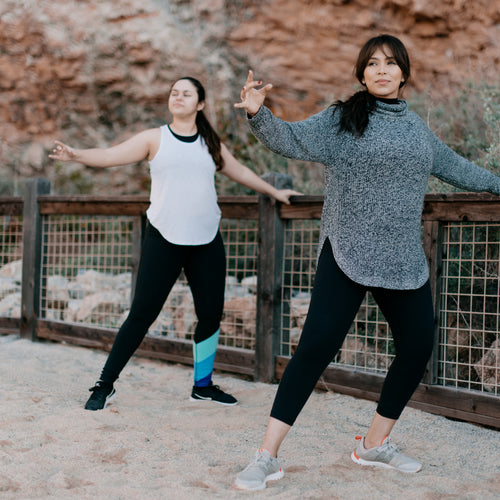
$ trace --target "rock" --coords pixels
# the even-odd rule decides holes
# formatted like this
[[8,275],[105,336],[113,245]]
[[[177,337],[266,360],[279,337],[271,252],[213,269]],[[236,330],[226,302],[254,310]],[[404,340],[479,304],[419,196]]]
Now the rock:
[[0,277],[7,278],[11,278],[15,280],[19,283],[21,283],[22,275],[22,260],[16,260],[4,265],[0,269]]
[[242,279],[241,282],[241,286],[245,289],[250,293],[256,294],[257,292],[257,277],[258,276],[254,275]]
[[182,297],[181,301],[173,311],[172,315],[173,321],[173,329],[175,332],[177,338],[192,339],[197,321],[197,319],[194,310],[193,300],[191,294],[186,293]]
[[21,291],[21,287],[19,282],[12,278],[7,277],[7,278],[0,276],[0,299],[8,295]]
[[498,339],[492,343],[483,356],[480,361],[474,364],[474,368],[478,375],[484,387],[487,391],[495,391],[500,384],[500,339]]
[[[0,6],[1,80],[0,133],[3,143],[0,153],[0,174],[7,179],[36,175],[47,177],[61,193],[72,190],[71,181],[63,182],[53,161],[46,156],[55,137],[78,147],[100,146],[115,143],[128,134],[163,123],[168,119],[167,96],[171,83],[182,74],[191,74],[201,79],[207,87],[207,113],[214,123],[219,115],[235,124],[240,120],[232,107],[249,67],[254,69],[257,77],[275,84],[268,103],[282,118],[296,120],[316,112],[337,98],[344,98],[355,89],[352,68],[361,43],[374,33],[389,32],[401,37],[410,49],[414,72],[412,88],[421,91],[432,87],[434,97],[447,95],[460,89],[466,78],[497,81],[500,68],[500,3],[496,1],[430,0],[337,0],[329,2],[322,0],[272,0],[267,2],[216,0],[121,0],[119,9],[106,2],[95,0],[80,2],[24,0],[4,0]],[[145,191],[146,164],[115,169],[91,170],[93,183],[88,188],[94,195],[110,192],[134,194]]]
[[20,292],[16,293],[13,293],[6,296],[0,301],[0,316],[4,317],[8,317],[17,318],[21,317],[21,293]]
[[291,297],[290,303],[290,328],[292,329],[297,328],[301,332],[303,328],[304,324],[309,308],[310,301],[311,295],[307,292],[300,292]]
[[119,316],[128,305],[123,293],[111,291],[103,291],[86,296],[81,302],[78,310],[75,316],[76,322],[97,323],[107,323],[107,326],[119,326],[115,324],[109,325],[110,320],[109,318],[110,314]]
[[255,343],[256,307],[256,296],[252,294],[225,301],[223,317],[221,325],[221,338],[226,346],[236,347],[250,349],[255,349]]
[[[48,311],[50,309],[55,310],[63,310],[67,307],[70,296],[68,288],[69,284],[69,280],[62,276],[54,275],[47,278],[47,290],[45,300],[45,306]],[[62,313],[55,314],[60,317],[56,319],[61,319],[63,315]]]

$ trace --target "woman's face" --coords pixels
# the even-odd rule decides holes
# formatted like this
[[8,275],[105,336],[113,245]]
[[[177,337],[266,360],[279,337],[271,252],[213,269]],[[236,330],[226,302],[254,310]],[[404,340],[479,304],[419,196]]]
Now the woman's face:
[[364,77],[362,83],[365,84],[369,93],[376,97],[383,98],[397,98],[399,94],[400,84],[404,81],[401,68],[398,65],[388,48],[384,46],[383,49],[379,48],[373,53],[366,66],[363,75]]
[[204,107],[204,103],[199,101],[196,87],[188,80],[178,80],[173,86],[169,95],[168,106],[169,110],[174,117],[187,117],[196,113]]

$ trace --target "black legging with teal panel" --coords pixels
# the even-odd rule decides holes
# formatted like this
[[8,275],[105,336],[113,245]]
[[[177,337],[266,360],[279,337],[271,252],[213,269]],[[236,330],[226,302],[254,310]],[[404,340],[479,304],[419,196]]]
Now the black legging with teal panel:
[[193,346],[194,364],[194,386],[205,386],[210,385],[223,310],[226,266],[225,252],[222,238],[219,231],[212,242],[204,245],[176,245],[169,242],[152,225],[148,223],[142,249],[133,301],[127,318],[119,330],[112,348],[101,374],[101,380],[112,384],[118,377],[130,358],[140,345],[149,328],[158,316],[171,290],[183,269],[193,296],[194,306],[198,322],[195,329]]

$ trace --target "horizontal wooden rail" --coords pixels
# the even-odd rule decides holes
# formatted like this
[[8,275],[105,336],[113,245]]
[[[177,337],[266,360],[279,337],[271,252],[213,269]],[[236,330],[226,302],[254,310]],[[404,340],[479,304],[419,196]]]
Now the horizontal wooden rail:
[[[485,193],[457,193],[439,194],[433,193],[425,196],[422,215],[422,221],[429,221],[456,222],[465,221],[490,222],[500,222],[500,197]],[[323,196],[295,196],[291,198],[292,205],[281,205],[280,216],[284,219],[320,219],[324,200]]]
[[24,198],[20,197],[2,197],[0,201],[0,215],[23,215]]
[[302,196],[294,196],[290,198],[291,204],[289,205],[281,205],[280,210],[280,215],[282,219],[320,219],[322,211],[324,198],[323,196],[309,196],[306,195]]
[[[143,195],[117,196],[85,196],[81,195],[65,196],[43,195],[38,197],[40,214],[45,215],[63,214],[80,215],[121,215],[136,216],[145,215],[150,203],[148,197]],[[258,196],[222,196],[217,200],[224,218],[258,219]]]
[[0,317],[0,334],[19,334],[21,321],[20,318]]
[[[500,197],[484,193],[432,193],[426,195],[422,215],[423,220],[448,221],[452,222],[461,221],[500,222]],[[76,214],[89,215],[93,214],[110,215],[144,215],[149,205],[149,198],[144,195],[112,196],[99,196],[77,195],[70,196],[42,195],[38,197],[41,214]],[[283,219],[319,219],[321,215],[324,196],[292,196],[290,205],[281,205],[280,214]],[[254,219],[258,218],[258,196],[220,196],[218,200],[224,217],[233,218]],[[23,206],[23,197],[2,197],[0,204],[0,215],[15,215],[22,214]]]
[[422,220],[428,220],[448,222],[460,222],[464,221],[485,222],[500,222],[500,197],[484,193],[452,193],[450,194],[430,194],[426,196],[422,216]]
[[[82,346],[110,351],[117,332],[115,329],[91,327],[74,323],[38,319],[36,327],[36,334],[38,338],[69,343]],[[136,353],[137,355],[154,359],[160,359],[189,365],[193,364],[192,341],[168,339],[160,337],[146,336]],[[217,350],[214,366],[215,369],[243,375],[254,376],[254,351],[220,346]]]
[[38,197],[39,206],[41,215],[67,214],[74,215],[140,215],[144,214],[149,205],[148,197],[140,196],[67,196],[44,195]]
[[[479,392],[434,385],[420,384],[408,405],[412,407],[443,416],[489,426],[500,429],[500,400],[498,396],[485,394]],[[358,371],[351,368],[335,366],[328,366],[317,385],[318,389],[329,390],[373,401],[378,401],[385,377],[386,376],[367,372]],[[276,358],[275,373],[277,379],[281,379],[283,373],[290,358],[281,356]]]

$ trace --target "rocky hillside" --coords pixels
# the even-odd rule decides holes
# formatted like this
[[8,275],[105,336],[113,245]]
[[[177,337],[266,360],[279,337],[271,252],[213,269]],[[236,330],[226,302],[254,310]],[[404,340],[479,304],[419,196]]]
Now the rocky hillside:
[[413,64],[413,88],[440,96],[454,92],[469,80],[497,79],[500,71],[500,1],[495,0],[313,0],[118,0],[113,2],[98,0],[4,0],[0,6],[0,158],[1,192],[17,190],[27,176],[47,176],[59,192],[130,193],[144,192],[148,180],[147,165],[100,171],[75,165],[58,165],[46,158],[53,139],[58,138],[77,147],[102,146],[118,141],[143,128],[157,125],[168,119],[166,96],[173,79],[188,74],[198,77],[207,85],[210,117],[220,127],[241,124],[242,118],[231,108],[250,66],[259,78],[273,82],[275,88],[269,103],[280,116],[289,119],[300,119],[335,99],[344,97],[354,90],[352,66],[360,46],[369,37],[385,31],[400,36],[410,51]]

